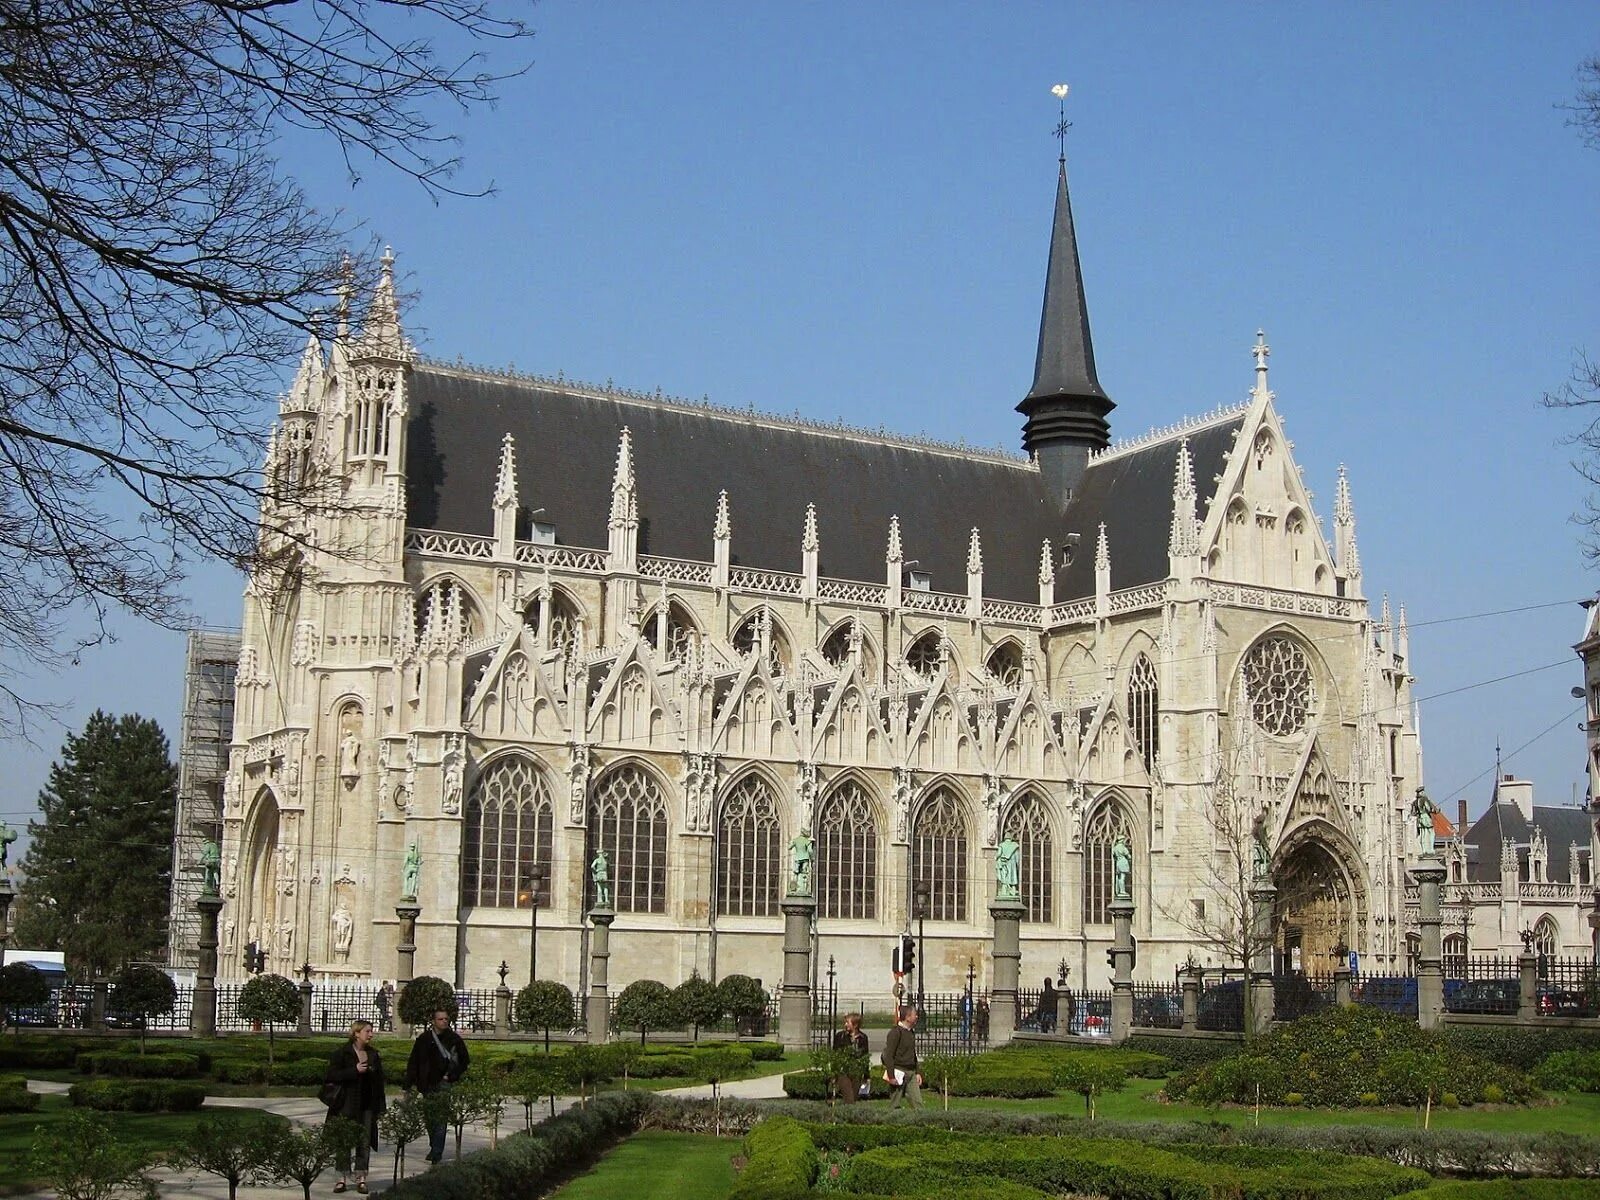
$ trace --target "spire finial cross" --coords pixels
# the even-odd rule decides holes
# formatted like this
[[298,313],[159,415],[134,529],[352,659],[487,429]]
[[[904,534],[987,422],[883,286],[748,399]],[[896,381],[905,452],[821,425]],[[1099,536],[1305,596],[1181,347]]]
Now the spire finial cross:
[[1059,161],[1064,167],[1065,155],[1065,137],[1073,124],[1065,118],[1064,102],[1069,90],[1068,84],[1058,83],[1051,88],[1051,93],[1058,98],[1059,106],[1059,120],[1054,132],[1058,138],[1059,146]]

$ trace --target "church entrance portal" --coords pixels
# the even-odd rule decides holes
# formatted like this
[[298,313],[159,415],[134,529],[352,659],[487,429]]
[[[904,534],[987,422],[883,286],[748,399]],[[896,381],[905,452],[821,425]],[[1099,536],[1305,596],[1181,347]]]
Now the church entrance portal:
[[1354,908],[1347,874],[1332,852],[1319,841],[1305,841],[1294,848],[1273,874],[1277,892],[1274,914],[1274,967],[1279,973],[1302,971],[1308,974],[1325,974],[1333,969],[1336,946],[1347,950],[1352,945]]

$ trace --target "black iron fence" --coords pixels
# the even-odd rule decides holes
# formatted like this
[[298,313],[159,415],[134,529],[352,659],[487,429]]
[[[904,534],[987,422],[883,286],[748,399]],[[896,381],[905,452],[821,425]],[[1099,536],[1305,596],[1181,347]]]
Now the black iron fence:
[[952,993],[928,993],[921,998],[920,1015],[916,1028],[917,1053],[924,1055],[972,1054],[987,1048],[991,1015],[989,994],[986,990],[975,989]]
[[1135,1028],[1178,1029],[1182,1027],[1182,987],[1163,983],[1134,983],[1133,988],[1133,1024]]

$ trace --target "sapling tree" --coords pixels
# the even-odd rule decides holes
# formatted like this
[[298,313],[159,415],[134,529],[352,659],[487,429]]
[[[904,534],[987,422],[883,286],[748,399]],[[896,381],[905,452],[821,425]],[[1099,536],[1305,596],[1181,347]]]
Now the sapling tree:
[[260,1168],[253,1177],[255,1182],[296,1183],[302,1187],[304,1200],[311,1200],[311,1185],[344,1153],[349,1154],[368,1133],[359,1123],[335,1116],[322,1126],[283,1126],[274,1130],[262,1148]]
[[682,1018],[691,1025],[693,1041],[697,1041],[701,1027],[714,1025],[723,1016],[725,1008],[720,990],[695,971],[674,990],[674,998]]
[[519,1026],[532,1029],[543,1029],[545,1052],[549,1053],[551,1027],[569,1029],[575,1021],[575,1007],[573,995],[566,986],[554,981],[543,980],[530,983],[519,991],[514,998],[514,1016]]
[[235,1200],[239,1184],[258,1178],[265,1168],[267,1152],[276,1135],[275,1123],[265,1117],[241,1120],[206,1119],[196,1124],[170,1161],[179,1170],[214,1175],[227,1184],[229,1200]]
[[951,1087],[971,1074],[974,1064],[970,1056],[957,1054],[935,1054],[921,1060],[921,1070],[925,1078],[939,1089],[942,1097],[943,1109],[948,1112]]
[[276,1024],[297,1021],[301,1012],[301,1000],[297,986],[286,977],[275,974],[256,975],[245,983],[238,997],[238,1013],[243,1019],[264,1024],[269,1033],[269,1073],[275,1062],[274,1032]]
[[151,1017],[171,1012],[176,1002],[176,986],[165,972],[150,966],[134,964],[123,968],[113,982],[110,995],[111,1004],[116,1009],[136,1016],[138,1022],[140,1054],[144,1053],[147,1028]]
[[682,1026],[683,1016],[672,991],[657,980],[638,980],[624,988],[617,1001],[615,1019],[618,1027],[639,1030],[641,1045],[645,1044],[647,1031],[651,1029],[668,1029]]
[[153,1158],[148,1150],[131,1145],[113,1134],[109,1121],[97,1112],[74,1109],[67,1112],[62,1122],[37,1129],[29,1158],[29,1172],[46,1183],[61,1200],[158,1200],[157,1184],[147,1173]]
[[559,1059],[562,1071],[573,1086],[578,1090],[580,1107],[585,1107],[589,1096],[597,1083],[612,1076],[612,1057],[605,1048],[585,1043],[578,1043]]
[[430,1123],[430,1111],[438,1097],[438,1092],[426,1096],[410,1091],[389,1104],[379,1119],[379,1137],[393,1146],[393,1182],[397,1183],[405,1168],[405,1158],[408,1145],[426,1134]]
[[541,1098],[548,1097],[551,1117],[555,1115],[555,1096],[567,1080],[560,1058],[548,1055],[526,1055],[519,1060],[510,1078],[510,1091],[524,1106],[526,1130],[531,1133],[534,1125],[532,1110]]
[[699,1050],[694,1057],[696,1073],[705,1078],[712,1086],[715,1129],[716,1136],[720,1136],[720,1113],[721,1087],[724,1082],[746,1076],[752,1068],[752,1057],[750,1051],[737,1047],[728,1046]]

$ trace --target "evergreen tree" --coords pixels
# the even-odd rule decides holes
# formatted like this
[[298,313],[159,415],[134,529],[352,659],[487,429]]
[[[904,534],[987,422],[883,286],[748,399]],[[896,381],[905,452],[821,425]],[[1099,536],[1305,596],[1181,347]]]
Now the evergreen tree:
[[165,735],[155,721],[134,715],[115,717],[96,710],[80,734],[69,735],[38,799],[43,820],[29,822],[31,844],[23,863],[25,905],[14,939],[21,944],[63,950],[75,971],[107,971],[129,961],[157,956],[165,945],[178,774]]

